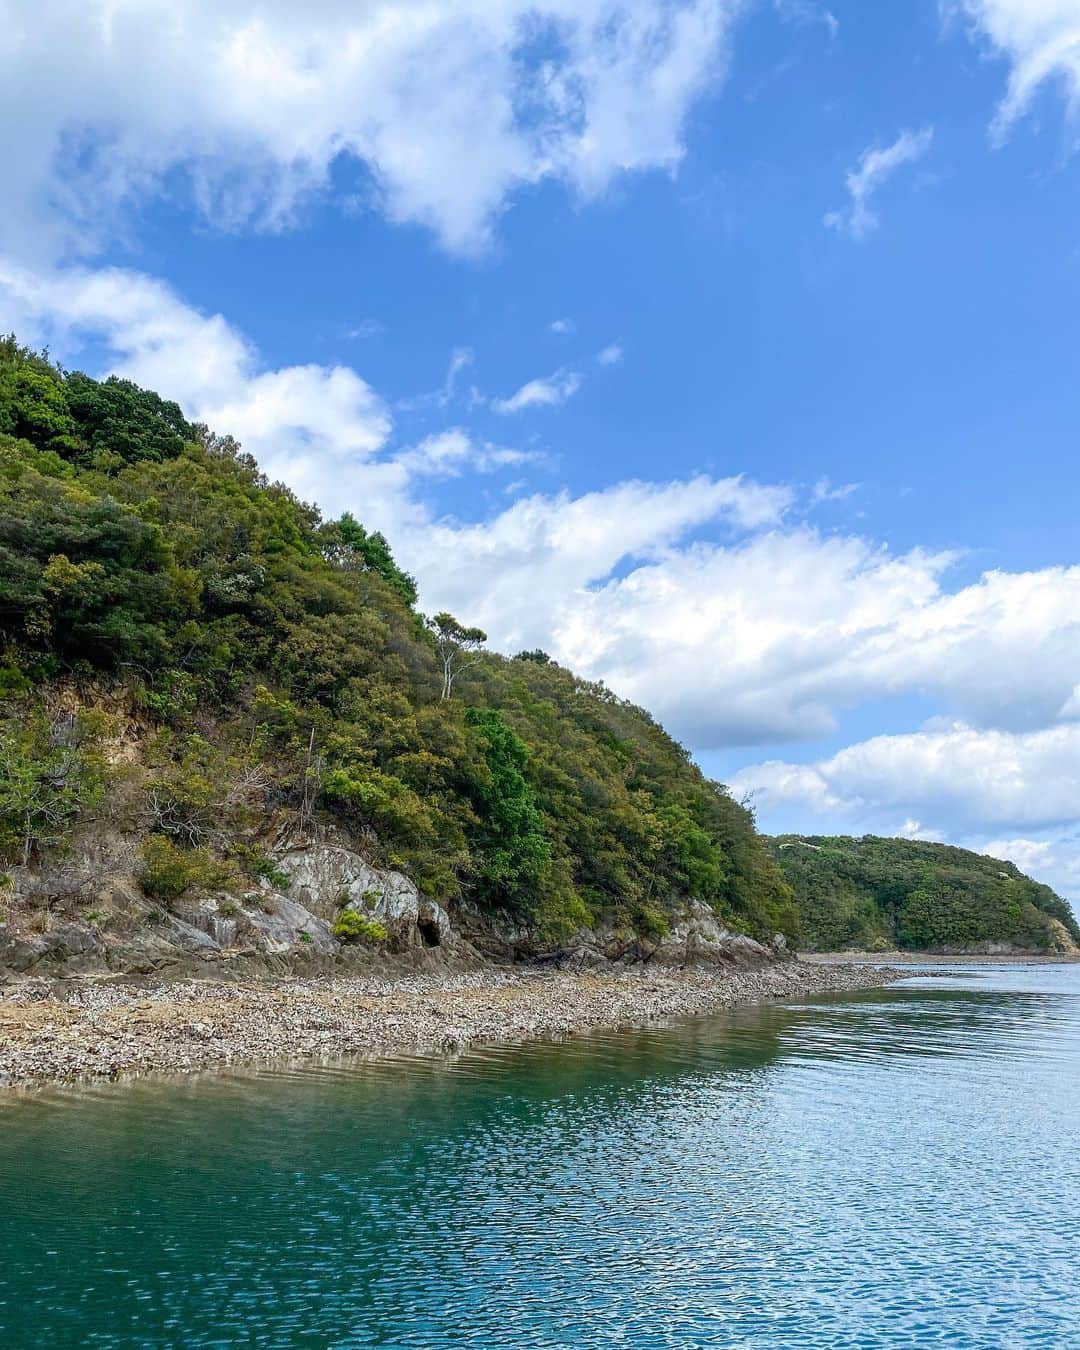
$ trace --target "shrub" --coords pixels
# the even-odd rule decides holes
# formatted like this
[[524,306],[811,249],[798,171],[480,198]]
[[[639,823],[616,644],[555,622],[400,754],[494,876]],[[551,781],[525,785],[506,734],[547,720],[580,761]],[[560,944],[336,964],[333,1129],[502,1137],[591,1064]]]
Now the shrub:
[[27,863],[35,850],[60,843],[74,825],[81,812],[101,800],[104,781],[104,765],[100,758],[80,744],[82,729],[77,722],[67,726],[39,714],[22,723],[0,726],[0,856]]
[[667,936],[669,929],[668,919],[664,913],[654,906],[646,903],[638,906],[633,915],[633,923],[635,931],[641,936],[660,940]]
[[191,889],[217,889],[235,882],[235,870],[231,865],[217,858],[207,848],[181,849],[164,835],[151,835],[142,847],[142,863],[138,875],[139,885],[148,897],[169,903]]
[[367,942],[374,943],[386,941],[389,935],[387,930],[382,923],[350,909],[344,909],[338,917],[332,929],[333,935],[342,943],[352,943]]
[[273,858],[257,847],[241,846],[234,851],[234,856],[240,865],[249,875],[267,882],[276,890],[281,891],[288,889],[291,882],[291,876],[281,868]]
[[[256,808],[267,786],[268,776],[263,765],[250,763],[197,735],[191,735],[182,741],[183,753],[180,759],[165,762],[158,776],[147,784],[148,804],[152,812],[156,831],[189,846],[214,844],[223,849],[233,834],[256,819]],[[168,736],[159,739],[160,748],[167,750],[170,743]]]

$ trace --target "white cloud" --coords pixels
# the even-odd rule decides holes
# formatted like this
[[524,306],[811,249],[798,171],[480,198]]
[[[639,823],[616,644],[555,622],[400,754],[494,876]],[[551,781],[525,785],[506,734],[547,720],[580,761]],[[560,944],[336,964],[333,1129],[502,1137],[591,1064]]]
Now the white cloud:
[[558,335],[565,336],[573,334],[576,330],[576,324],[571,318],[563,318],[552,321],[549,326],[549,330],[553,333]]
[[439,520],[407,541],[409,567],[421,578],[425,605],[458,611],[484,627],[503,650],[542,646],[588,675],[606,671],[604,634],[588,632],[594,608],[607,589],[621,584],[611,580],[612,573],[625,562],[666,554],[689,530],[719,522],[735,529],[755,528],[779,520],[790,499],[786,489],[764,487],[739,478],[716,479],[700,476],[691,480],[666,483],[624,482],[579,497],[535,495],[520,500],[495,517],[473,525]]
[[498,216],[520,187],[555,178],[585,198],[602,192],[618,174],[649,169],[673,170],[683,156],[683,124],[695,98],[722,76],[727,36],[739,0],[376,0],[323,0],[301,7],[288,0],[86,0],[78,5],[6,0],[0,37],[0,168],[5,186],[0,246],[38,260],[64,246],[83,248],[120,226],[128,207],[163,193],[186,195],[208,219],[225,228],[287,226],[306,202],[330,190],[332,166],[363,165],[371,180],[355,194],[389,218],[428,226],[451,251],[484,249]]
[[497,446],[487,442],[477,443],[463,428],[453,428],[427,437],[416,446],[395,456],[394,462],[406,468],[412,476],[456,477],[468,470],[481,473],[490,473],[505,468],[540,463],[544,457],[541,453]]
[[399,493],[404,481],[401,466],[374,463],[392,431],[392,419],[384,402],[356,372],[346,366],[299,365],[266,371],[257,352],[221,315],[205,316],[184,303],[166,285],[142,274],[119,269],[66,269],[60,272],[35,273],[0,261],[0,317],[26,341],[47,342],[60,357],[79,350],[86,337],[104,343],[110,353],[107,368],[178,400],[189,416],[220,430],[235,429],[269,476],[284,479],[301,494],[331,506],[343,493],[343,476],[363,465],[374,498]]
[[620,364],[624,358],[624,349],[621,341],[615,341],[604,348],[597,354],[597,360],[600,365],[608,367]]
[[756,790],[764,806],[796,805],[817,813],[824,809],[856,818],[906,812],[915,823],[926,821],[954,836],[996,829],[1051,829],[1080,820],[1080,725],[1057,726],[1026,733],[1012,733],[957,724],[948,730],[881,736],[845,747],[829,758],[808,766],[772,761],[740,771],[732,781],[736,790]]
[[458,394],[458,381],[463,372],[470,368],[474,361],[474,353],[470,347],[455,347],[451,353],[442,385],[435,390],[411,396],[400,400],[397,406],[402,410],[414,411],[426,408],[446,408],[454,401]]
[[989,841],[979,851],[986,855],[1004,861],[1012,862],[1024,872],[1030,872],[1045,865],[1054,847],[1049,841],[1043,840],[1020,839],[997,839]]
[[572,371],[559,371],[550,376],[536,378],[523,385],[510,397],[492,399],[490,406],[498,414],[514,414],[531,408],[559,406],[567,401],[580,389],[582,382],[580,375]]
[[860,241],[878,227],[879,219],[871,205],[872,197],[902,165],[918,160],[930,149],[934,129],[928,127],[918,132],[902,131],[895,141],[886,147],[872,146],[863,151],[856,168],[846,175],[846,184],[851,199],[849,208],[828,213],[824,218],[824,223]]
[[861,485],[857,483],[849,483],[834,485],[828,476],[821,476],[814,485],[811,491],[811,505],[817,505],[836,502],[845,500],[858,491]]
[[[541,645],[575,669],[608,680],[619,692],[647,706],[697,751],[830,735],[844,710],[888,696],[921,695],[974,724],[1020,733],[1054,723],[1071,693],[1080,659],[1080,567],[1013,574],[992,572],[954,591],[944,589],[951,558],[916,551],[898,557],[864,539],[823,536],[808,528],[776,528],[791,495],[740,482],[733,524],[750,537],[693,541],[693,532],[717,517],[717,484],[706,479],[700,514],[694,515],[694,485],[618,487],[581,499],[531,499],[483,526],[456,529],[453,537],[427,541],[450,565],[413,558],[426,597],[472,613],[504,648]],[[660,501],[679,504],[670,527],[640,539],[637,531],[652,526]]]
[[[765,829],[780,820],[811,833],[822,824],[831,832],[895,834],[913,839],[953,843],[1010,862],[1075,901],[1080,893],[1080,728],[1058,726],[1023,736],[956,725],[949,730],[874,738],[812,765],[771,761],[744,769],[732,778],[734,795],[749,797]],[[994,829],[1010,832],[987,838]]]
[[771,761],[746,768],[734,776],[731,786],[736,795],[749,795],[764,827],[781,818],[811,832],[816,821],[855,833],[870,832],[953,843],[1011,862],[1071,899],[1080,898],[1080,726],[1056,726],[1021,734],[974,728],[959,724],[948,729],[872,738],[811,765]]
[[1037,90],[1047,84],[1056,83],[1065,95],[1070,112],[1075,114],[1080,106],[1080,4],[1075,0],[952,0],[944,9],[964,15],[991,46],[1011,63],[1006,92],[1000,104],[994,124],[994,132],[1000,138],[1028,109]]
[[909,817],[902,823],[897,832],[900,837],[922,841],[941,842],[941,836],[933,830],[925,829],[920,821]]
[[810,0],[774,0],[774,7],[781,17],[791,22],[806,25],[821,25],[825,27],[831,39],[835,39],[839,31],[840,25],[834,14],[828,9]]
[[[597,569],[539,593],[521,576],[518,600],[504,594],[485,608],[485,628],[499,633],[499,608],[524,610],[531,628],[529,645],[542,645],[579,670],[607,679],[619,692],[644,704],[698,750],[824,736],[835,730],[839,713],[868,699],[914,694],[935,698],[958,717],[1020,731],[1051,722],[1070,693],[1080,653],[1080,568],[1013,574],[991,573],[951,594],[942,588],[950,558],[916,551],[899,557],[858,538],[824,537],[807,527],[761,530],[744,517],[740,524],[755,532],[747,539],[674,544],[630,567],[610,561],[611,574]],[[483,596],[484,561],[467,550],[458,560],[457,604],[469,594]],[[538,573],[547,565],[542,553],[531,560]],[[683,517],[683,536],[695,527],[691,517]],[[618,542],[620,521],[610,523]]]
[[[809,830],[815,818],[859,832],[898,833],[906,837],[956,843],[1011,862],[1069,897],[1080,897],[1080,726],[1057,726],[1030,733],[1015,734],[956,725],[947,730],[878,737],[846,748],[828,759],[809,765],[773,761],[743,769],[731,781],[734,793],[750,796],[764,826],[779,815],[794,816]],[[993,829],[1024,832],[986,838]],[[908,816],[899,827],[895,823],[901,812],[919,812]]]

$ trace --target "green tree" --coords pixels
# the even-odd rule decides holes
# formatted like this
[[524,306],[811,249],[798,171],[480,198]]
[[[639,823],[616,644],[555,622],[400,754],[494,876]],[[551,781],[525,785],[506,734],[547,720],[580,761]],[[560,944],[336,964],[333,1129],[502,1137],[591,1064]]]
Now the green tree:
[[522,741],[495,710],[468,709],[465,722],[479,742],[487,774],[472,790],[480,826],[476,833],[481,861],[477,873],[482,889],[500,905],[529,912],[537,906],[543,874],[552,854],[533,792],[526,776],[528,754]]
[[452,695],[454,680],[464,671],[478,662],[480,648],[487,639],[487,634],[478,627],[465,627],[448,612],[441,612],[426,621],[427,627],[434,637],[436,650],[442,671],[442,700],[448,700]]
[[38,447],[71,451],[76,448],[76,423],[70,412],[64,386],[60,375],[46,360],[17,345],[11,337],[0,343],[0,431],[26,440]]
[[396,564],[385,536],[380,532],[369,532],[347,511],[338,520],[324,524],[320,529],[319,536],[323,556],[331,563],[347,571],[356,568],[370,570],[381,576],[409,607],[415,605],[417,598],[416,580]]
[[77,723],[53,724],[39,712],[24,723],[7,725],[0,733],[0,856],[27,864],[35,850],[61,843],[81,812],[100,798],[103,779],[102,765],[78,745]]
[[77,372],[66,377],[65,388],[68,406],[81,438],[89,453],[106,452],[128,463],[144,460],[160,461],[180,455],[185,443],[195,440],[195,429],[183,416],[178,404],[163,399],[156,393],[142,389],[132,381],[112,376],[101,382]]

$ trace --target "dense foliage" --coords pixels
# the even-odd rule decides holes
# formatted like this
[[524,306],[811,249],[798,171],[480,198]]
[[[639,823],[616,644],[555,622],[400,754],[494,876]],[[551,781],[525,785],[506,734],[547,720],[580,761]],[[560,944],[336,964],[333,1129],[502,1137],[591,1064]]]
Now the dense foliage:
[[259,827],[272,814],[291,813],[300,829],[335,818],[365,839],[375,860],[408,870],[427,893],[447,903],[462,899],[558,930],[611,914],[654,933],[673,903],[695,896],[739,928],[761,935],[796,929],[789,891],[746,810],[708,779],[648,715],[533,651],[511,660],[479,649],[484,635],[443,614],[427,622],[417,610],[415,582],[395,563],[386,540],[347,515],[331,522],[265,477],[233,440],[187,424],[176,406],[130,383],[67,373],[11,340],[0,347],[0,744],[27,781],[60,777],[46,830],[36,835],[22,804],[33,784],[0,801],[0,841],[10,860],[55,843],[59,831],[112,787],[78,746],[53,746],[44,719],[60,688],[95,689],[121,700],[140,729],[137,763],[125,768],[124,789],[141,803],[145,884],[163,898],[221,864],[260,875]]
[[805,946],[816,950],[897,948],[919,950],[967,947],[982,943],[1008,943],[1022,948],[1045,949],[1054,942],[1053,919],[1061,923],[1074,941],[1080,943],[1080,930],[1068,905],[1049,888],[1024,876],[1015,865],[955,847],[919,841],[868,836],[862,838],[788,835],[772,840],[773,853],[795,893]]

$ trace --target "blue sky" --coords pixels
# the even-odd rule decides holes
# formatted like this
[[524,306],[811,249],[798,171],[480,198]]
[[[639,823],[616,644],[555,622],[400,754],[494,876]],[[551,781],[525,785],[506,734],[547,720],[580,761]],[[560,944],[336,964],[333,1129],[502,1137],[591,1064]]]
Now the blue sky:
[[1076,104],[1080,89],[1080,0],[912,0],[907,5],[709,0],[485,0],[283,4],[90,0],[75,19],[53,6],[9,0],[0,63],[7,207],[0,228],[0,321],[77,365],[132,374],[251,447],[268,468],[332,514],[346,508],[387,532],[431,610],[448,605],[507,650],[535,644],[655,711],[714,774],[750,795],[765,828],[903,832],[989,848],[1080,897],[1080,581],[1076,545],[1080,249]]

